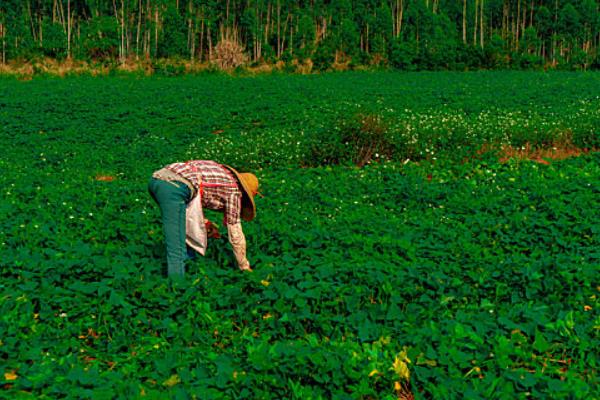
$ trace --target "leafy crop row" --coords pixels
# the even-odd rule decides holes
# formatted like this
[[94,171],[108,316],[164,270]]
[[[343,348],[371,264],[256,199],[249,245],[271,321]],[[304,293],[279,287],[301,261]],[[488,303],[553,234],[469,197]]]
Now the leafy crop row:
[[354,73],[320,76],[270,76],[251,78],[232,78],[224,76],[189,77],[178,79],[141,79],[110,78],[98,80],[87,78],[61,80],[43,79],[25,83],[2,79],[3,100],[0,115],[6,136],[29,134],[27,140],[37,142],[70,141],[75,145],[89,143],[120,160],[132,152],[157,162],[178,157],[195,158],[212,158],[253,169],[294,165],[321,165],[328,155],[321,156],[313,151],[313,144],[329,140],[337,143],[338,130],[355,114],[370,114],[380,116],[385,123],[398,160],[449,157],[462,158],[484,143],[550,145],[555,141],[569,141],[582,148],[599,147],[600,75],[564,73],[544,74],[507,72],[503,73],[476,73],[464,75],[450,73],[430,74]]

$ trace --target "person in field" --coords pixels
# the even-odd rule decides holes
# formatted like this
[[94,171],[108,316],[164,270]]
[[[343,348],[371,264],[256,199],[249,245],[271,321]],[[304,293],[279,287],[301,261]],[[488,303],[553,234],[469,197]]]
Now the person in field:
[[241,220],[250,221],[255,218],[256,210],[254,198],[258,193],[258,179],[253,173],[240,173],[231,167],[208,160],[192,160],[192,161],[172,163],[154,172],[148,185],[149,192],[160,208],[166,245],[168,272],[169,277],[182,277],[185,272],[185,261],[188,256],[188,247],[204,256],[207,242],[207,229],[217,229],[203,215],[203,208],[224,212],[223,224],[227,226],[228,235],[239,269],[243,271],[252,271],[246,255],[246,241],[242,229]]

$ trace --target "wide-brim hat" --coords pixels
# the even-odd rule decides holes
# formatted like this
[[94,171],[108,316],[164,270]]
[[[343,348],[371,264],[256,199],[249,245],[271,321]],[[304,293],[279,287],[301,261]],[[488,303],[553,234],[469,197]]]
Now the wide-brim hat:
[[240,173],[233,168],[227,165],[223,165],[233,173],[239,182],[242,193],[242,203],[241,218],[246,221],[252,221],[256,215],[256,207],[254,199],[254,194],[258,192],[258,179],[253,173]]

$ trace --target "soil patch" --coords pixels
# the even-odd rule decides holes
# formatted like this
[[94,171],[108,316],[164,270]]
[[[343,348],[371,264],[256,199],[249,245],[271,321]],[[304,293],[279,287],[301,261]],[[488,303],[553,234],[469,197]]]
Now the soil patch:
[[476,153],[479,155],[490,152],[496,153],[500,162],[505,163],[511,159],[524,160],[528,160],[547,165],[556,160],[561,160],[573,157],[577,157],[592,152],[599,152],[600,148],[581,148],[571,145],[556,145],[552,147],[544,148],[537,147],[527,144],[521,147],[517,147],[510,145],[503,145],[499,147],[485,145]]
[[108,175],[98,175],[94,178],[98,181],[110,182],[115,180],[116,179],[114,176]]

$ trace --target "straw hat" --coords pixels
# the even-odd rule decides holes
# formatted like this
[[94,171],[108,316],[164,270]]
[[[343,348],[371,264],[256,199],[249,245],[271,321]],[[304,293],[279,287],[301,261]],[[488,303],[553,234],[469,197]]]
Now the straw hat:
[[242,204],[241,217],[246,221],[250,221],[254,219],[256,215],[256,209],[254,197],[258,192],[258,185],[259,185],[257,177],[251,173],[240,173],[230,166],[224,165],[229,171],[233,172],[240,184],[240,188],[242,192]]

